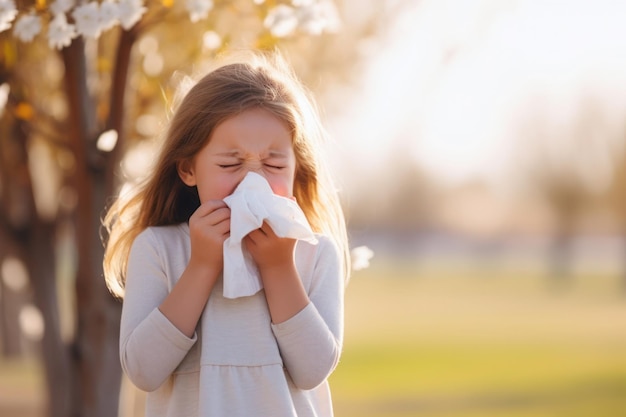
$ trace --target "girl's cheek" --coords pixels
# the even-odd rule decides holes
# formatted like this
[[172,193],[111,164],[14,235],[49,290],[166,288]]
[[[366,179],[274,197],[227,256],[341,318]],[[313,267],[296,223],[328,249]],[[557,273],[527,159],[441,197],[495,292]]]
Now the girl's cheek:
[[233,193],[237,187],[238,183],[236,178],[231,179],[227,178],[222,178],[215,185],[214,194],[211,199],[218,199],[222,200]]
[[291,198],[293,195],[292,185],[286,181],[282,180],[280,181],[270,181],[270,185],[274,194],[287,198]]

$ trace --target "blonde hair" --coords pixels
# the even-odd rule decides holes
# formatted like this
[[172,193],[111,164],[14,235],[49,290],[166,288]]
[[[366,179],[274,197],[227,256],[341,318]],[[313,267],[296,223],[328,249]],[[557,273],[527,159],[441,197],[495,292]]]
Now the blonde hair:
[[153,172],[137,189],[129,199],[117,199],[109,209],[103,221],[108,236],[103,263],[107,286],[114,295],[123,298],[127,263],[131,246],[137,235],[150,226],[161,226],[186,222],[200,204],[197,190],[184,184],[178,176],[177,164],[190,160],[210,139],[212,132],[221,122],[248,109],[263,108],[282,120],[293,130],[292,138],[296,161],[294,195],[314,231],[329,236],[336,244],[344,258],[344,275],[347,281],[349,274],[349,251],[345,221],[337,193],[322,154],[322,148],[326,135],[320,122],[315,102],[278,52],[264,54],[252,53],[246,57],[220,61],[219,65],[199,80],[186,94],[172,118]]

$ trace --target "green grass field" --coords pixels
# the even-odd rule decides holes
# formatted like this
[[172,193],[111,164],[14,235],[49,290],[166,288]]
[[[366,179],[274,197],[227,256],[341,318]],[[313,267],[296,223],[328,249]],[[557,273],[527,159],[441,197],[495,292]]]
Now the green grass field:
[[384,417],[426,416],[449,417],[521,417],[566,416],[613,417],[626,416],[626,294],[620,292],[619,276],[578,276],[558,291],[537,273],[511,273],[496,269],[474,270],[439,267],[413,269],[409,266],[374,265],[371,269],[356,273],[348,288],[346,299],[346,337],[343,358],[331,380],[337,417]]
[[[346,293],[346,335],[342,361],[330,379],[337,417],[401,417],[412,416],[445,417],[626,417],[626,296],[617,276],[599,275],[578,275],[566,286],[558,290],[537,272],[511,268],[470,268],[451,265],[417,265],[374,262],[370,269],[355,273]],[[43,403],[40,372],[33,360],[14,362],[0,361],[0,416],[42,417]]]

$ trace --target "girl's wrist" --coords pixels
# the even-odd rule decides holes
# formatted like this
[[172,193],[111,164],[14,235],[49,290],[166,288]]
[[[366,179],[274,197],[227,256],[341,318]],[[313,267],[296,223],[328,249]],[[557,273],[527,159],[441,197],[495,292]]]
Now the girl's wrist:
[[208,279],[212,281],[215,281],[221,272],[222,268],[222,265],[217,266],[214,264],[203,262],[198,262],[191,259],[188,264],[186,268],[186,272],[190,275],[194,277],[199,277],[204,280]]
[[263,266],[258,266],[260,275],[263,281],[275,279],[280,279],[283,277],[291,275],[296,272],[296,267],[294,261],[286,261],[286,262],[271,264]]

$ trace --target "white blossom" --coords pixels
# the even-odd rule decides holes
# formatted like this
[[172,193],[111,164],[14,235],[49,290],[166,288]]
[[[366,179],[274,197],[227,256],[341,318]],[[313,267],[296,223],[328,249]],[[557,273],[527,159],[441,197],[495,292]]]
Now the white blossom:
[[337,30],[339,23],[338,13],[332,1],[323,0],[315,1],[297,0],[300,4],[296,11],[299,23],[299,28],[304,32],[310,35],[319,35],[325,31],[333,31]]
[[11,27],[11,22],[14,20],[18,13],[14,0],[0,0],[0,32],[7,30]]
[[108,30],[116,26],[120,22],[119,17],[119,8],[118,3],[108,0],[101,3],[99,11],[100,19],[100,26],[102,31]]
[[370,266],[370,259],[373,257],[374,253],[371,249],[366,246],[359,246],[351,249],[351,261],[352,269],[356,271],[364,269]]
[[49,24],[48,33],[48,41],[51,48],[61,49],[61,48],[69,46],[71,42],[77,35],[74,24],[68,24],[65,14],[61,13],[56,15]]
[[190,15],[190,21],[195,22],[208,18],[208,13],[212,10],[213,6],[213,0],[186,0],[186,8]]
[[285,4],[281,4],[270,10],[264,21],[265,28],[268,28],[273,35],[280,38],[291,35],[296,29],[298,25],[298,18],[295,9]]
[[292,5],[297,8],[298,7],[306,7],[314,5],[317,1],[318,0],[292,0]]
[[78,33],[86,37],[98,38],[102,31],[99,9],[99,5],[96,1],[85,3],[75,8],[72,14],[75,20],[75,26]]
[[[144,0],[85,0],[78,2],[74,0],[48,0],[48,7],[51,18],[48,24],[48,42],[50,47],[60,49],[70,45],[72,40],[78,36],[97,38],[104,32],[120,24],[124,30],[129,30],[138,22],[147,11]],[[291,0],[291,5],[283,3],[271,8],[263,22],[264,26],[276,37],[288,37],[298,30],[312,36],[331,30],[338,25],[338,14],[332,0]],[[22,41],[29,42],[42,31],[43,19],[33,12],[21,14],[17,9],[16,0],[0,0],[0,33],[13,27],[13,35]],[[214,0],[185,0],[185,7],[193,23],[207,18],[214,7]],[[222,41],[218,34],[208,31],[204,37],[204,47],[210,50],[218,49]],[[258,5],[264,4],[266,0],[251,0]],[[69,13],[74,19],[72,25],[67,21]]]
[[147,10],[144,6],[143,0],[120,0],[118,5],[119,17],[122,26],[125,30],[129,30],[131,28],[140,20],[143,15]]
[[14,26],[14,32],[15,36],[23,42],[31,42],[35,36],[41,32],[42,27],[41,18],[34,14],[28,14],[26,15],[22,15],[16,22]]
[[75,6],[75,1],[73,0],[56,0],[50,4],[49,8],[53,15],[56,16],[62,13],[66,13]]

